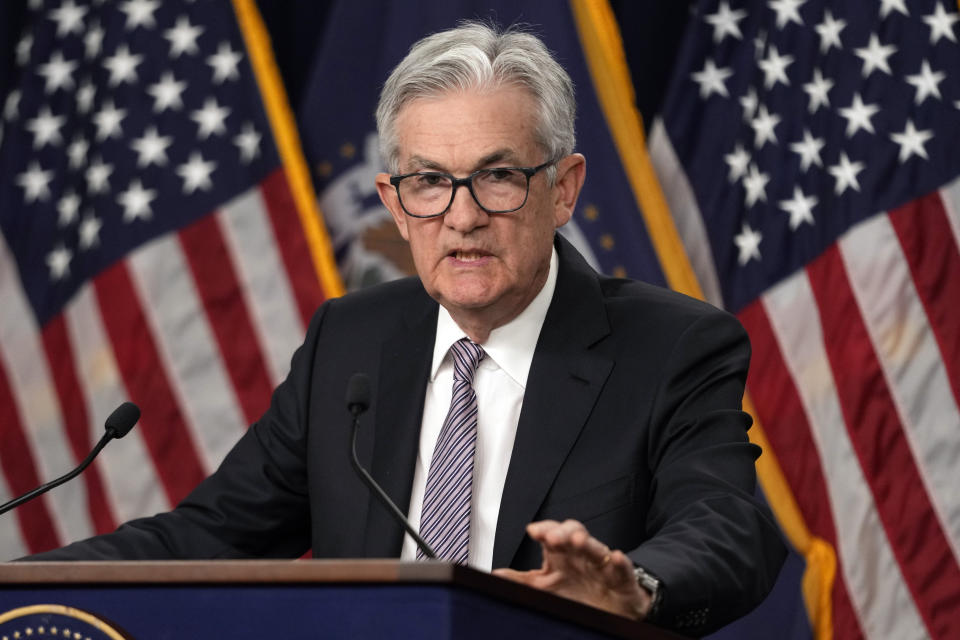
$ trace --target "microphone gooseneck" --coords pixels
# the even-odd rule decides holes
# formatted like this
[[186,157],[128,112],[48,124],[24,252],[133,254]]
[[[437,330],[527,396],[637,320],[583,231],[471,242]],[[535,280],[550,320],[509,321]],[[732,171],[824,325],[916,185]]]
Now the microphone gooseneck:
[[352,466],[366,485],[413,539],[426,557],[432,559],[437,559],[436,554],[414,529],[406,517],[386,493],[362,466],[359,461],[356,450],[356,443],[360,417],[370,406],[370,382],[368,376],[362,373],[355,373],[348,382],[346,401],[347,408],[353,416],[351,444],[351,460]]
[[124,437],[133,427],[140,417],[140,409],[131,402],[124,402],[112,412],[105,422],[105,433],[84,460],[75,468],[63,476],[42,485],[19,497],[0,505],[0,515],[15,508],[72,479],[85,470],[111,439]]

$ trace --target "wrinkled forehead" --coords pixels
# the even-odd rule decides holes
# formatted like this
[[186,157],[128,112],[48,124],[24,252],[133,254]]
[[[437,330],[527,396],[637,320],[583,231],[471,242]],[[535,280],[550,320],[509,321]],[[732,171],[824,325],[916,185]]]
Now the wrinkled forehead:
[[401,109],[396,120],[396,135],[398,158],[402,169],[409,169],[412,163],[418,165],[416,169],[464,169],[500,164],[520,166],[537,160],[543,155],[536,133],[538,120],[532,96],[524,89],[511,86],[492,90],[448,91],[438,95],[418,97],[407,102]]

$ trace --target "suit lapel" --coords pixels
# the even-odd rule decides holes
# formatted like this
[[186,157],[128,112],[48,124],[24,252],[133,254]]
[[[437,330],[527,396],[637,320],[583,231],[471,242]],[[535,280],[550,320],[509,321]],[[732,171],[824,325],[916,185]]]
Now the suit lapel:
[[612,361],[591,351],[590,347],[609,333],[602,297],[595,274],[566,241],[558,237],[557,245],[560,263],[556,290],[539,338],[529,377],[503,493],[497,527],[493,559],[493,567],[510,566],[525,534],[525,526],[534,518],[562,465],[585,423],[612,367]]
[[[435,338],[437,305],[422,291],[420,296],[407,307],[400,328],[382,343],[376,393],[373,457],[370,473],[402,511],[406,512],[409,503],[421,425],[423,404]],[[403,538],[403,530],[371,492],[364,546],[367,557],[399,557]]]

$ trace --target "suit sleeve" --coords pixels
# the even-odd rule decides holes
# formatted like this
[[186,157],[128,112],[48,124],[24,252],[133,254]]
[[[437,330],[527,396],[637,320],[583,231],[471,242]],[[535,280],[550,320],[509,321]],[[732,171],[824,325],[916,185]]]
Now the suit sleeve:
[[199,485],[172,511],[128,522],[112,533],[77,542],[60,549],[32,556],[28,560],[58,561],[81,560],[145,560],[268,557],[299,557],[310,547],[310,525],[305,456],[309,406],[308,401],[317,343],[325,314],[332,303],[328,301],[314,316],[303,344],[294,355],[288,377],[274,392],[269,409],[258,422],[251,426],[229,453],[216,471]]
[[657,576],[665,588],[655,621],[689,633],[706,633],[750,611],[771,589],[786,554],[780,531],[768,510],[755,496],[756,475],[754,463],[761,451],[745,437],[752,419],[740,409],[750,355],[749,341],[740,323],[727,313],[710,313],[692,322],[675,343],[653,406],[648,462],[652,475],[646,525],[647,540],[629,554],[634,562]]

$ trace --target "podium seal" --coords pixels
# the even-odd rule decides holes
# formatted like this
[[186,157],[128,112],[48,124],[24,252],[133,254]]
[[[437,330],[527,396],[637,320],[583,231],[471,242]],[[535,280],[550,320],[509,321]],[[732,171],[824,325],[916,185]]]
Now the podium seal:
[[13,609],[0,614],[0,640],[132,640],[130,636],[113,625],[84,610],[57,604],[38,604]]

